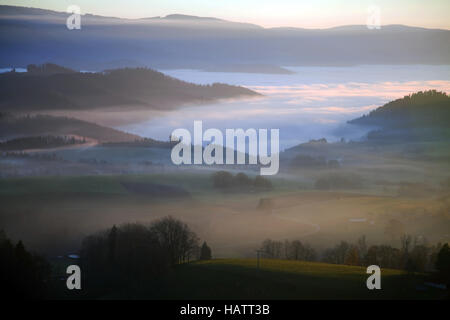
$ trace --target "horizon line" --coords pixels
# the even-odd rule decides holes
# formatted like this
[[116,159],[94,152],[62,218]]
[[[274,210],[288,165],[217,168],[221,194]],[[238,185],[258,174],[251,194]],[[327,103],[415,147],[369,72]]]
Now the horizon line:
[[[148,19],[164,19],[168,17],[176,15],[195,18],[208,19],[232,23],[252,25],[260,28],[268,30],[273,29],[287,29],[310,30],[327,30],[346,27],[356,27],[354,26],[363,27],[367,25],[363,24],[348,24],[338,25],[320,28],[318,27],[312,28],[314,27],[284,26],[266,27],[261,25],[249,22],[236,21],[220,18],[209,16],[199,16],[190,14],[176,13],[171,13],[164,16],[145,16],[138,18],[125,17],[113,16],[102,15],[93,13],[85,12],[87,13],[81,13],[81,16],[91,16],[105,18],[109,18],[121,20],[136,21]],[[449,28],[441,27],[429,27],[410,25],[403,24],[397,23],[392,23],[390,24],[380,25],[381,28],[386,27],[398,26],[410,28],[417,28],[431,30],[437,30],[450,31],[450,26]],[[69,14],[65,11],[60,11],[38,7],[21,6],[13,5],[8,5],[0,4],[0,7],[10,7],[30,9],[35,9],[57,13],[62,14]]]

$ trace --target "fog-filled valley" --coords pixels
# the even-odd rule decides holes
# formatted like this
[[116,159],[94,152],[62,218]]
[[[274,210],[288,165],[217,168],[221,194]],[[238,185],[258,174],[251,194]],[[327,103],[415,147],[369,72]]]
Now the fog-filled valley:
[[[141,19],[126,19],[82,14],[83,28],[71,38],[62,27],[68,14],[34,8],[0,6],[0,253],[12,265],[1,270],[19,270],[21,259],[27,255],[32,279],[46,278],[31,290],[23,284],[28,298],[74,299],[185,299],[188,291],[194,299],[354,299],[440,299],[449,293],[439,287],[448,282],[447,258],[450,235],[450,30],[390,25],[375,31],[358,25],[322,29],[270,28],[218,19],[177,14]],[[75,262],[87,271],[87,290],[76,297],[65,291],[64,268]],[[380,265],[387,275],[385,291],[371,296],[362,284],[369,265]],[[239,149],[239,136],[228,145],[228,129],[242,129],[244,149]],[[261,142],[267,137],[266,155],[261,157]],[[438,283],[434,288],[421,289],[424,283]],[[275,173],[263,174],[267,168],[275,168]],[[190,136],[175,135],[176,129]],[[195,124],[201,122],[200,134]]]

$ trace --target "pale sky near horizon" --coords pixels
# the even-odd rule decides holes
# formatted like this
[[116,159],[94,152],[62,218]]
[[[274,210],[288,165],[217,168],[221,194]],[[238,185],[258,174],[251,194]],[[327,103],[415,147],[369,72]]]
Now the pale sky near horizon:
[[135,0],[119,1],[121,0],[0,0],[0,4],[34,7],[64,12],[69,5],[79,5],[83,14],[88,13],[126,18],[138,18],[158,16],[164,16],[173,13],[213,17],[234,21],[252,23],[267,27],[286,27],[325,28],[343,25],[366,24],[368,13],[368,8],[372,5],[378,6],[381,11],[381,25],[396,24],[432,28],[450,29],[450,0],[340,0],[317,0],[313,1],[291,0]]

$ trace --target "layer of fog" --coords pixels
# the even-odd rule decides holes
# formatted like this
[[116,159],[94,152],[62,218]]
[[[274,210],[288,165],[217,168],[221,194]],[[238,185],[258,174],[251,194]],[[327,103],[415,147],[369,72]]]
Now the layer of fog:
[[324,138],[330,141],[364,139],[367,132],[371,129],[346,124],[347,121],[362,115],[389,101],[420,90],[435,89],[450,92],[450,66],[404,66],[365,66],[343,67],[293,67],[287,68],[296,73],[287,75],[214,72],[208,72],[193,70],[161,70],[167,74],[183,80],[200,84],[208,84],[219,82],[244,86],[263,94],[262,98],[247,100],[238,100],[184,108],[180,110],[149,116],[142,114],[139,122],[117,127],[120,129],[148,137],[165,140],[175,128],[186,128],[193,131],[193,120],[202,120],[204,128],[217,128],[223,130],[227,128],[280,128],[280,144],[282,149],[313,139]]

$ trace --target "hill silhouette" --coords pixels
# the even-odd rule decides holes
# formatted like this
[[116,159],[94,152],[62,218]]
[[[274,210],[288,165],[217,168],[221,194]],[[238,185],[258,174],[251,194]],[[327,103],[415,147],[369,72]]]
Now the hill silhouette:
[[367,135],[371,140],[402,139],[408,138],[440,140],[449,137],[448,125],[450,122],[450,97],[444,92],[433,90],[421,91],[390,102],[372,111],[368,114],[356,119],[349,121],[350,124],[375,126],[381,129],[372,131]]
[[45,115],[28,116],[18,117],[0,114],[0,135],[2,138],[27,137],[31,136],[54,135],[58,136],[65,135],[72,135],[90,138],[102,142],[131,142],[142,139],[140,136],[123,132],[118,130],[73,118]]
[[384,127],[408,127],[412,126],[421,127],[446,127],[450,122],[450,97],[444,92],[439,92],[435,90],[421,91],[390,102],[372,111],[368,114],[348,122],[352,124],[373,125]]
[[108,70],[101,73],[86,73],[78,72],[51,64],[40,66],[28,65],[29,72],[23,73],[12,72],[0,74],[0,111],[11,111],[64,110],[91,110],[100,108],[111,107],[166,110],[190,103],[202,103],[214,101],[219,99],[234,98],[242,96],[256,96],[260,94],[245,88],[218,83],[210,85],[199,85],[186,82],[167,76],[160,72],[145,68]]

